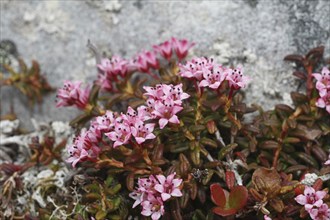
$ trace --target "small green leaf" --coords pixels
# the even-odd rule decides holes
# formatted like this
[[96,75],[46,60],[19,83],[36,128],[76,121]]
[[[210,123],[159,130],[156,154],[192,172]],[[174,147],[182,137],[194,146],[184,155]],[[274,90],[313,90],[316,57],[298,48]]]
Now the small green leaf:
[[195,220],[206,220],[206,217],[205,216],[200,209],[199,209],[195,210],[195,211],[192,219]]
[[107,191],[110,195],[114,195],[119,192],[121,188],[121,184],[118,184],[116,185],[110,189],[107,190]]
[[272,140],[268,140],[268,141],[261,142],[259,145],[260,148],[263,149],[268,149],[266,150],[273,149],[277,149],[278,147],[278,142]]
[[233,150],[238,146],[236,143],[232,143],[234,144],[230,144],[222,148],[219,152],[218,159],[221,160],[229,153]]
[[85,195],[85,199],[88,201],[96,201],[101,199],[101,198],[100,194],[96,193],[89,193]]
[[307,154],[303,152],[298,152],[296,155],[302,160],[308,164],[318,169],[319,166],[317,161],[310,155]]
[[82,124],[85,124],[91,117],[88,113],[84,113],[80,115],[75,118],[70,122],[70,126],[76,127]]
[[308,100],[307,96],[298,92],[291,92],[291,97],[295,105],[297,105],[307,102]]
[[297,143],[301,142],[300,138],[292,137],[289,137],[285,138],[283,142],[286,143]]
[[183,144],[181,145],[171,145],[170,148],[170,152],[175,153],[180,153],[188,150],[189,149],[189,145]]
[[112,184],[113,180],[113,177],[112,176],[108,176],[105,182],[106,186],[108,187]]
[[103,210],[99,210],[96,214],[95,216],[96,220],[101,220],[105,219],[105,218],[107,214],[107,212]]
[[189,127],[189,130],[192,132],[198,132],[206,130],[206,127],[203,125],[193,125]]
[[195,149],[190,153],[192,162],[195,164],[193,165],[199,166],[200,164],[200,151],[199,147],[195,147]]
[[317,145],[315,145],[312,147],[312,151],[313,155],[317,158],[315,159],[318,159],[318,161],[325,162],[327,160],[328,156],[326,152],[324,151],[326,150],[321,149],[323,148]]
[[288,173],[293,173],[297,171],[303,171],[307,169],[308,169],[308,167],[304,165],[294,165],[289,167],[285,170],[287,174]]
[[215,148],[219,147],[218,146],[217,142],[209,138],[204,137],[200,140],[201,144],[209,146]]
[[96,105],[97,100],[100,88],[100,86],[94,83],[89,96],[89,100],[88,102],[94,105]]
[[208,175],[207,173],[206,177],[204,177],[202,181],[203,185],[207,185],[210,181],[214,174],[214,170],[208,170]]

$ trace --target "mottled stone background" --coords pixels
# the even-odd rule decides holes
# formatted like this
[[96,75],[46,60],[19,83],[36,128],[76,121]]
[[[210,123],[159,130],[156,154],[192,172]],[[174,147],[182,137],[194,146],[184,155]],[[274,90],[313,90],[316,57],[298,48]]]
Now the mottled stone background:
[[[289,103],[289,92],[297,88],[297,82],[291,77],[292,67],[283,61],[283,57],[289,53],[303,53],[314,46],[326,45],[326,56],[330,56],[330,0],[267,0],[171,1],[116,0],[110,1],[49,1],[43,0],[35,1],[1,0],[1,40],[9,39],[15,42],[21,57],[28,61],[34,59],[38,60],[44,73],[54,87],[60,87],[64,79],[77,80],[92,80],[96,78],[95,62],[93,56],[86,46],[88,38],[99,48],[109,53],[121,55],[128,58],[134,55],[143,48],[150,49],[152,44],[159,43],[173,36],[190,39],[198,44],[193,51],[193,55],[213,55],[220,62],[227,65],[240,63],[244,65],[246,74],[254,79],[246,90],[247,102],[263,105],[267,109],[282,101]],[[76,113],[74,109],[55,109],[55,93],[48,96],[42,106],[42,112],[37,108],[32,111],[27,109],[26,102],[22,96],[10,89],[2,88],[1,93],[1,103],[2,113],[7,113],[11,102],[14,102],[15,111],[25,123],[29,123],[30,117],[45,121],[56,120],[70,120]]]

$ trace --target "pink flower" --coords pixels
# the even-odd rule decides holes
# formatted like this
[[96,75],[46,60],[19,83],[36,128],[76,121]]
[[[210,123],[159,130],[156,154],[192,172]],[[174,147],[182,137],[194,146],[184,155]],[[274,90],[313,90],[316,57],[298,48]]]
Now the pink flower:
[[89,139],[93,144],[98,145],[98,143],[102,141],[102,134],[101,130],[97,128],[92,125],[91,125],[88,131],[88,135]]
[[300,204],[305,206],[305,210],[309,212],[314,206],[319,207],[323,204],[323,200],[322,200],[327,193],[324,191],[319,191],[315,192],[315,189],[312,187],[306,186],[304,191],[304,195],[299,195],[295,198],[296,202]]
[[108,78],[107,74],[103,72],[100,72],[98,75],[98,80],[96,81],[97,85],[99,85],[101,88],[101,90],[108,91],[110,91],[111,92],[113,88],[112,82],[111,78]]
[[69,147],[68,150],[70,157],[66,160],[68,163],[72,163],[72,166],[75,167],[78,162],[80,162],[88,160],[94,161],[98,156],[100,151],[100,148],[93,143],[91,141],[89,137],[89,131],[87,131],[83,130],[80,135],[75,138],[74,140],[74,144]]
[[116,116],[114,112],[107,110],[105,114],[101,116],[96,117],[96,118],[92,123],[92,127],[99,130],[103,132],[108,132],[113,129],[114,129],[116,121]]
[[272,220],[268,215],[264,215],[264,220]]
[[212,70],[208,70],[203,72],[203,74],[204,80],[203,80],[199,83],[199,87],[205,87],[207,86],[213,89],[218,89],[221,84],[225,79],[227,75],[227,73],[223,67],[219,65],[216,65]]
[[182,110],[184,108],[183,107],[175,105],[174,104],[173,100],[169,99],[163,102],[157,102],[155,105],[155,109],[153,112],[154,115],[158,118],[159,118],[159,123],[160,129],[162,129],[170,122],[174,124],[179,124],[180,122],[176,114]]
[[316,84],[316,88],[318,89],[320,97],[321,97],[325,96],[330,89],[330,71],[327,67],[323,67],[321,74],[317,73],[312,74],[317,81]]
[[140,178],[138,181],[138,186],[133,192],[128,195],[135,200],[134,205],[133,203],[133,208],[140,204],[142,206],[142,210],[141,214],[145,216],[151,216],[152,219],[159,219],[164,213],[164,202],[168,200],[171,196],[178,197],[183,196],[179,188],[183,180],[181,179],[174,178],[175,172],[167,177],[161,175],[157,175],[157,179],[152,175],[149,176],[149,178]]
[[70,157],[65,162],[72,163],[72,167],[75,168],[76,164],[81,161],[85,161],[88,156],[88,152],[84,149],[76,149],[76,146],[71,146],[68,151],[70,155]]
[[145,200],[146,200],[145,196],[147,195],[143,192],[138,191],[134,191],[130,193],[129,196],[131,198],[135,200],[134,204],[133,204],[132,208],[134,208],[140,204]]
[[187,55],[188,54],[188,50],[196,44],[188,41],[189,40],[183,39],[179,40],[173,37],[171,38],[172,44],[172,46],[179,60],[180,60],[184,59]]
[[154,189],[154,187],[157,182],[156,178],[152,175],[150,175],[149,178],[139,178],[138,182],[138,186],[136,190],[129,194],[129,196],[135,200],[133,207],[134,208],[142,202],[146,200],[147,200],[148,193],[149,194],[153,194],[157,192]]
[[111,61],[107,58],[104,58],[102,59],[100,64],[97,64],[98,70],[99,68],[102,72],[108,74],[106,73],[111,73],[112,71],[112,65]]
[[155,51],[156,51],[162,56],[169,61],[170,61],[170,60],[172,56],[172,43],[170,41],[166,41],[158,45],[154,45],[153,47]]
[[330,165],[330,155],[329,153],[328,160],[323,164],[327,165]]
[[141,111],[135,111],[134,109],[129,106],[127,111],[126,114],[121,113],[121,117],[124,122],[130,126],[134,126],[137,122],[141,122],[145,121],[142,119],[144,119]]
[[97,84],[100,85],[102,90],[110,91],[111,92],[113,88],[112,82],[113,82],[118,80],[118,76],[125,77],[130,70],[130,66],[129,61],[125,60],[118,56],[112,56],[112,58],[111,59],[105,58],[102,59],[100,64],[96,65],[100,71],[98,75],[98,77]]
[[329,220],[330,218],[330,210],[327,204],[322,204],[320,207],[311,209],[309,213],[311,218],[317,220]]
[[145,124],[141,121],[137,121],[134,126],[131,127],[132,134],[134,137],[137,143],[140,144],[144,142],[149,139],[153,139],[157,137],[151,132],[155,129],[154,128],[155,124]]
[[212,70],[214,65],[213,60],[211,57],[210,59],[203,57],[200,58],[194,58],[190,61],[188,61],[185,65],[179,64],[179,66],[180,70],[179,75],[185,78],[194,78],[200,81],[203,79],[203,75],[205,71],[207,73]]
[[154,194],[156,191],[155,192],[154,187],[157,182],[156,178],[152,175],[150,175],[149,178],[139,178],[138,183],[138,191],[148,193]]
[[91,122],[91,125],[89,129],[89,137],[92,142],[97,144],[98,143],[102,141],[102,137],[103,133],[112,131],[114,129],[116,121],[116,114],[111,111],[106,111],[106,113],[104,115],[96,117],[96,119],[95,120]]
[[56,107],[66,106],[70,106],[74,105],[80,109],[84,109],[88,102],[89,95],[90,91],[89,86],[85,89],[80,88],[82,82],[78,81],[79,82],[75,82],[65,81],[64,84],[63,88],[59,89],[57,95],[57,102]]
[[123,122],[116,122],[114,131],[109,132],[104,134],[111,140],[114,141],[113,148],[115,148],[121,145],[127,144],[129,140],[131,137],[131,130],[129,125]]
[[166,177],[163,175],[158,175],[156,176],[159,182],[159,184],[156,184],[155,187],[156,191],[157,191],[162,194],[161,195],[162,200],[165,201],[172,197],[181,197],[182,195],[182,193],[180,189],[179,188],[182,182],[182,179],[178,179],[173,177],[177,174],[175,173],[173,173]]
[[153,119],[153,117],[154,117],[152,113],[154,110],[154,99],[150,98],[151,99],[148,99],[147,103],[150,103],[150,107],[149,105],[147,106],[139,106],[137,110],[138,110],[138,114],[141,115],[141,119],[144,121],[151,119]]
[[149,68],[159,69],[159,64],[157,59],[156,56],[155,52],[151,51],[144,51],[139,54],[138,54],[135,65],[136,65],[137,69],[142,72],[149,73]]
[[146,90],[146,93],[143,94],[149,97],[154,99],[159,100],[163,99],[164,93],[164,89],[166,89],[167,85],[159,84],[157,84],[156,87],[144,86],[143,87],[144,90]]
[[161,129],[170,122],[176,124],[180,123],[179,118],[175,115],[183,109],[182,104],[182,100],[186,99],[190,96],[188,94],[183,92],[182,88],[182,84],[174,85],[158,84],[154,87],[149,87],[145,86],[144,88],[147,92],[143,94],[148,96],[147,103],[147,107],[143,107],[143,112],[144,117],[148,117],[150,119],[159,119],[159,125]]
[[167,85],[163,87],[163,93],[164,93],[163,97],[160,97],[164,100],[169,99],[173,100],[173,103],[177,105],[181,105],[182,104],[182,100],[189,98],[191,96],[188,94],[183,92],[182,85],[182,83],[175,86],[171,84],[172,85]]
[[237,89],[244,88],[246,85],[250,80],[250,78],[246,76],[243,75],[243,70],[240,66],[233,70],[229,69],[228,70],[228,74],[227,72],[226,80],[228,80],[230,88]]
[[125,77],[128,71],[128,61],[121,58],[121,57],[113,55],[110,61],[108,58],[104,58],[102,59],[100,64],[97,64],[97,67],[110,78],[117,79],[117,76],[120,75],[121,77]]
[[330,114],[330,88],[327,93],[322,97],[318,98],[317,103],[316,101],[316,106],[320,108],[325,108],[328,113]]
[[121,57],[113,55],[111,59],[112,65],[112,70],[113,74],[120,75],[121,77],[125,77],[128,71],[128,61],[121,58]]
[[149,194],[147,198],[147,200],[143,201],[141,204],[143,208],[141,214],[145,216],[151,216],[151,219],[153,220],[157,220],[163,215],[165,211],[162,199],[151,194]]

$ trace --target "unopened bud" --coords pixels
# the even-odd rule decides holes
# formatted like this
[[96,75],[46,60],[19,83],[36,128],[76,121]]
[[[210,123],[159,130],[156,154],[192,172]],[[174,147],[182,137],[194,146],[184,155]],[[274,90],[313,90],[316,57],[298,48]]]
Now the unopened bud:
[[217,128],[214,121],[212,120],[210,121],[208,121],[206,125],[207,127],[207,129],[210,134],[214,134],[217,130]]

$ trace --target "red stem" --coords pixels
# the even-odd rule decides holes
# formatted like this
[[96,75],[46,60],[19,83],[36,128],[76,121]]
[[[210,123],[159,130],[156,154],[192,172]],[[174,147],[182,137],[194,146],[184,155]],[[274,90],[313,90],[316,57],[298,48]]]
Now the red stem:
[[233,87],[231,87],[229,92],[228,99],[229,100],[231,100],[233,95],[234,90]]
[[306,94],[309,99],[310,99],[312,95],[312,91],[314,86],[312,78],[312,73],[313,67],[310,65],[305,65],[305,68],[307,72],[307,76],[306,89]]

